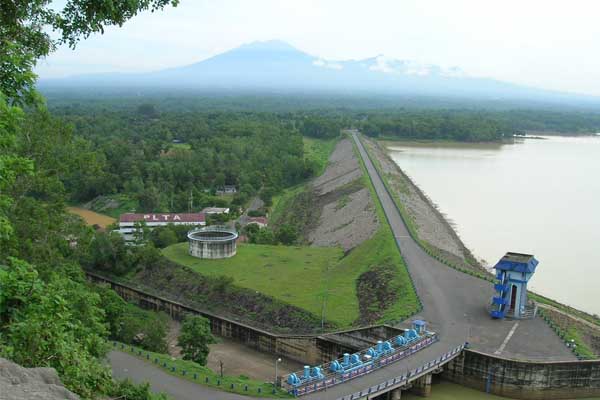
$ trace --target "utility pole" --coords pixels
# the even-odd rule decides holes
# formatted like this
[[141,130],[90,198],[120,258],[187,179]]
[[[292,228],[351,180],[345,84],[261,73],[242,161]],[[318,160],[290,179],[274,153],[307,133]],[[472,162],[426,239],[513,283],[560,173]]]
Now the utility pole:
[[281,358],[277,358],[275,361],[275,374],[274,387],[277,387],[278,385],[278,363],[282,361],[282,359]]
[[321,315],[321,325],[322,333],[324,330],[324,318],[325,314],[326,302],[327,293],[326,290],[323,294],[322,312]]

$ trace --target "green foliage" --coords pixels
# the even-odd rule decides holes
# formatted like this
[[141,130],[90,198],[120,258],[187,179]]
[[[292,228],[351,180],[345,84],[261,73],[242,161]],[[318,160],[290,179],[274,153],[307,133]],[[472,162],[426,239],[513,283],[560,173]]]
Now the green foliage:
[[206,365],[208,355],[210,350],[208,346],[210,344],[216,343],[215,339],[212,335],[210,328],[210,321],[204,317],[198,316],[187,316],[181,328],[180,334],[178,338],[178,343],[181,347],[184,360],[190,360],[195,362],[202,366]]
[[153,104],[145,103],[140,105],[139,105],[137,109],[137,113],[147,118],[154,118],[158,116],[158,112]]
[[40,280],[36,271],[25,262],[12,259],[9,266],[0,276],[0,351],[2,355],[26,367],[48,366],[56,369],[66,386],[85,397],[92,397],[93,393],[102,392],[111,381],[109,371],[96,359],[105,353],[106,349],[103,337],[107,333],[103,321],[104,314],[100,306],[100,296],[89,293],[85,285],[58,273],[51,276],[47,283]]
[[150,239],[156,248],[164,248],[181,241],[185,240],[185,235],[183,240],[180,240],[180,235],[178,235],[178,231],[182,231],[186,234],[190,227],[183,227],[186,229],[175,229],[182,226],[176,226],[172,226],[156,227],[150,234]]
[[9,194],[19,177],[32,175],[33,171],[33,161],[16,154],[16,140],[17,136],[20,132],[20,128],[23,117],[23,113],[21,109],[17,107],[12,107],[7,104],[5,98],[0,90],[0,255],[0,262],[4,256],[10,254],[8,251],[8,242],[13,238],[14,230],[13,226],[9,218],[11,209],[14,205],[14,198]]
[[132,255],[132,250],[127,247],[122,237],[119,233],[113,232],[106,233],[102,232],[97,232],[93,240],[90,244],[89,253],[89,259],[85,262],[90,268],[101,271],[105,271],[120,275],[124,274],[130,270],[134,265],[134,258]]
[[[282,188],[296,184],[312,173],[309,162],[305,161],[302,138],[297,129],[289,126],[284,118],[269,114],[205,113],[164,112],[154,118],[138,118],[138,112],[129,111],[85,110],[66,109],[61,111],[63,119],[73,124],[78,135],[90,141],[98,159],[107,161],[97,181],[103,182],[95,193],[88,191],[79,192],[93,196],[113,196],[115,192],[138,202],[138,211],[147,212],[171,211],[176,212],[196,211],[207,206],[229,206],[234,210],[244,205],[259,192],[267,200]],[[224,185],[235,185],[239,191],[233,196],[214,196],[215,191]],[[186,142],[187,148],[173,147],[172,142],[174,136]]]
[[322,174],[327,166],[329,158],[337,142],[337,139],[325,139],[327,140],[304,137],[303,140],[304,146],[305,162],[307,165],[307,171],[310,171],[311,176],[318,176]]
[[336,119],[328,118],[314,115],[310,115],[301,120],[300,132],[305,136],[321,139],[331,139],[339,136],[342,128],[344,127],[340,121]]
[[159,352],[167,352],[168,348],[166,338],[169,317],[165,314],[161,312],[159,313],[142,309],[131,304],[126,304],[123,313],[118,321],[116,332],[111,338],[126,343],[137,345],[147,350]]
[[277,228],[276,234],[276,241],[284,245],[290,245],[296,242],[298,238],[298,231],[293,225],[285,224]]
[[105,319],[108,325],[110,339],[119,341],[124,343],[137,345],[147,350],[161,352],[167,352],[166,334],[167,335],[169,317],[164,313],[145,310],[134,305],[126,302],[112,290],[107,286],[95,285],[89,288],[100,296],[102,305],[105,313]]
[[115,399],[126,400],[168,400],[167,396],[163,394],[157,394],[153,393],[148,383],[137,385],[129,380],[116,381],[114,385],[112,385],[107,394]]
[[360,128],[367,136],[437,140],[478,141],[488,141],[499,140],[514,133],[509,127],[497,120],[479,112],[457,110],[449,111],[429,110],[425,111],[406,111],[387,114],[369,115],[367,119],[360,124]]
[[600,354],[595,354],[591,347],[582,339],[582,336],[575,324],[570,324],[563,319],[557,320],[554,317],[555,314],[542,309],[537,312],[548,324],[562,340],[564,340],[574,354],[580,359],[599,359]]
[[277,239],[275,234],[272,229],[268,228],[262,228],[262,229],[255,224],[251,224],[246,227],[246,233],[248,236],[249,242],[253,244],[257,244],[272,245],[277,244]]

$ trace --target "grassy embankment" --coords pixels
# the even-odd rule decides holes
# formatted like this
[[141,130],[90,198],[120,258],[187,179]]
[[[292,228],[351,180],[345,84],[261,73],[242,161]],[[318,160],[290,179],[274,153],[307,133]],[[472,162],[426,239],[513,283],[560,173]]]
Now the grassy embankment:
[[378,198],[363,161],[353,141],[353,149],[358,160],[363,174],[362,179],[369,190],[376,207],[377,216],[382,225],[372,238],[364,242],[354,250],[354,259],[352,259],[353,253],[349,254],[349,262],[365,263],[367,268],[389,262],[395,267],[395,274],[390,284],[395,287],[399,294],[396,302],[386,310],[381,320],[383,322],[395,321],[396,322],[404,320],[419,311],[422,307],[420,300],[417,295],[414,285],[394,238],[381,204]]
[[582,338],[581,332],[579,332],[576,326],[572,325],[565,328],[561,327],[559,323],[552,318],[552,316],[543,309],[539,309],[538,313],[563,341],[576,345],[570,348],[574,355],[581,359],[595,359],[599,357],[585,342]]
[[[199,273],[211,276],[227,276],[233,278],[235,285],[259,291],[277,299],[302,308],[318,316],[324,315],[326,320],[341,328],[354,325],[359,317],[359,299],[357,293],[357,281],[361,275],[376,266],[392,266],[394,272],[393,277],[387,284],[398,298],[383,311],[379,322],[389,322],[403,320],[416,312],[420,306],[406,268],[396,246],[381,207],[363,167],[363,176],[360,183],[369,188],[375,202],[376,210],[381,226],[372,238],[364,242],[345,255],[340,248],[325,248],[293,246],[240,245],[236,257],[224,260],[200,260],[187,255],[187,244],[177,244],[162,251],[166,257]],[[271,220],[275,220],[297,195],[307,189],[303,186],[298,186],[285,192],[274,203]],[[321,152],[322,146],[315,146],[316,140],[305,141],[314,149],[319,149],[320,160],[327,159],[334,143],[330,143],[330,150]]]
[[[325,293],[327,293],[326,314],[329,321],[341,326],[348,326],[357,317],[356,303],[345,300],[353,296],[346,272],[336,268],[343,253],[341,248],[326,248],[266,245],[240,244],[236,256],[228,259],[204,260],[188,256],[188,243],[180,243],[163,249],[163,255],[178,264],[187,266],[196,272],[208,276],[225,276],[233,278],[235,285],[257,291],[306,310],[317,316],[321,315]],[[328,290],[330,285],[336,285],[335,294]]]
[[140,349],[136,347],[122,344],[117,342],[113,342],[113,346],[118,350],[131,354],[161,369],[170,374],[186,380],[223,391],[256,397],[275,398],[287,398],[292,397],[284,391],[278,390],[273,394],[273,385],[271,384],[253,380],[243,376],[236,377],[227,375],[221,376],[207,367],[202,366],[194,362],[171,357],[170,355],[152,352]]
[[[494,283],[494,279],[491,275],[465,268],[445,257],[444,253],[426,241],[419,238],[416,227],[416,223],[403,204],[400,200],[397,192],[392,189],[388,181],[389,177],[383,173],[379,160],[369,150],[369,146],[365,147],[373,163],[395,203],[412,237],[430,256],[447,265],[464,273],[466,273]],[[574,353],[581,358],[594,358],[596,357],[590,347],[581,338],[581,334],[574,325],[565,330],[559,328],[557,323],[549,316],[543,317],[549,325],[562,338],[569,341],[573,339],[577,346]],[[562,304],[540,295],[530,292],[529,296],[539,303],[553,306],[563,311],[583,319],[600,326],[600,318]],[[409,190],[403,182],[397,181],[397,187],[405,193]]]

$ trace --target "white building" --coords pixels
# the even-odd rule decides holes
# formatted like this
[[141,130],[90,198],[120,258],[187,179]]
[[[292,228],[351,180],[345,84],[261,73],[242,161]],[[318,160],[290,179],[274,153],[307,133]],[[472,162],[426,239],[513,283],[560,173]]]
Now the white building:
[[126,241],[133,241],[135,238],[135,224],[144,222],[147,227],[151,229],[158,226],[165,226],[171,224],[175,225],[202,226],[206,225],[204,213],[155,213],[141,214],[127,213],[121,215],[119,221],[119,231],[123,236]]
[[202,210],[201,213],[208,215],[215,214],[227,214],[230,212],[230,208],[211,207],[207,207]]

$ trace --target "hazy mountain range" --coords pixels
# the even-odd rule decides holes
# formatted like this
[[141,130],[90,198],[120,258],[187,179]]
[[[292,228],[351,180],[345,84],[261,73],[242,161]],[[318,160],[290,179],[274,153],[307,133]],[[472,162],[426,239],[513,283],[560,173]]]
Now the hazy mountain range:
[[144,73],[114,73],[82,75],[58,79],[46,79],[39,81],[42,86],[58,87],[101,86],[160,87],[233,90],[256,90],[308,92],[371,93],[498,99],[533,100],[537,101],[594,103],[600,100],[594,97],[562,93],[527,87],[486,78],[469,77],[458,68],[445,69],[431,65],[423,65],[411,61],[391,59],[381,55],[361,60],[331,61],[312,56],[280,41],[267,41],[247,44],[191,65]]

